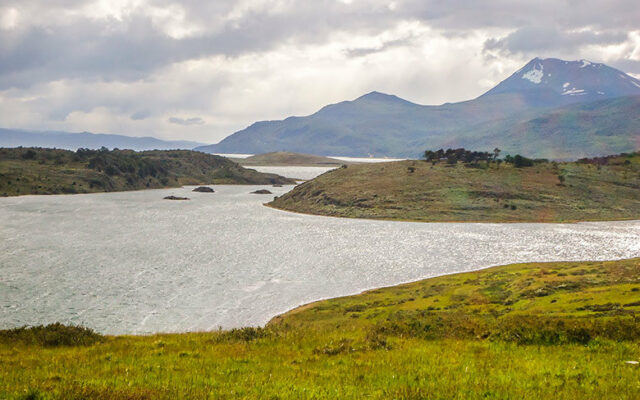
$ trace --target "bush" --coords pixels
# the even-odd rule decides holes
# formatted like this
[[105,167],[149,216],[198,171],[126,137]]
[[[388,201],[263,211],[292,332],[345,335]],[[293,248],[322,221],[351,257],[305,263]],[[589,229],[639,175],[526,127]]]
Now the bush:
[[233,329],[226,331],[222,331],[216,338],[216,342],[242,341],[247,342],[266,337],[270,335],[271,331],[266,328],[258,327],[246,327],[244,328]]
[[26,160],[32,160],[36,158],[36,153],[34,150],[30,149],[26,151],[26,152],[22,154],[22,158]]
[[7,343],[22,343],[28,345],[38,345],[46,347],[73,346],[88,346],[104,340],[103,336],[95,332],[89,328],[78,326],[67,326],[60,323],[28,327],[27,326],[6,330],[0,330],[0,342]]
[[530,167],[534,165],[534,164],[533,160],[522,156],[518,154],[513,158],[513,163],[516,168]]
[[445,312],[437,313],[425,311],[398,312],[391,315],[388,320],[375,325],[368,334],[373,337],[378,336],[385,337],[389,335],[398,336],[406,336],[430,340],[449,338],[460,339],[488,339],[497,341],[512,342],[524,345],[556,345],[573,343],[586,344],[596,338],[624,341],[636,341],[640,339],[640,321],[630,317],[625,317],[603,320],[592,318],[570,317],[566,318],[538,316],[480,316],[457,312]]

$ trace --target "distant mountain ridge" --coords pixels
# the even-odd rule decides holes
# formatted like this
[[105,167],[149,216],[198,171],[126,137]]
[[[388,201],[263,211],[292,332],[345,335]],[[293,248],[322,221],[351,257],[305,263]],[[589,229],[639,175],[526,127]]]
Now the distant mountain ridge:
[[[426,148],[435,149],[453,143],[468,147],[495,143],[505,150],[512,152],[532,151],[529,156],[554,158],[558,156],[574,158],[607,154],[599,151],[612,148],[614,152],[632,151],[640,148],[640,124],[635,117],[640,111],[633,111],[637,103],[632,96],[640,96],[640,81],[614,68],[584,60],[574,61],[535,58],[495,87],[473,100],[436,106],[426,106],[413,103],[392,95],[372,92],[353,100],[325,106],[314,114],[303,117],[290,117],[280,121],[266,121],[258,122],[225,138],[218,144],[199,147],[195,150],[214,153],[259,153],[283,151],[339,156],[367,156],[416,157]],[[535,142],[535,135],[520,131],[514,136],[511,128],[523,129],[529,120],[545,120],[545,113],[553,113],[545,127],[545,132],[565,138],[570,134],[571,143],[584,143],[578,148],[566,147],[563,141],[554,141],[556,148],[541,146],[521,147],[522,137]],[[577,112],[572,107],[595,102],[595,123],[604,125],[589,127],[590,131],[604,132],[598,145],[590,146],[587,137],[575,128],[586,124],[574,124],[558,116],[556,112],[566,112],[573,116],[589,119],[589,108]],[[617,106],[623,107],[632,114],[632,123],[615,123],[601,111]],[[628,100],[610,103],[598,103],[623,97]]]
[[167,141],[151,137],[135,137],[112,134],[96,134],[88,132],[76,133],[53,131],[34,131],[0,128],[0,147],[42,147],[75,150],[82,148],[98,149],[104,146],[110,149],[116,148],[123,149],[129,149],[138,151],[149,150],[192,149],[203,144],[198,142],[186,141]]

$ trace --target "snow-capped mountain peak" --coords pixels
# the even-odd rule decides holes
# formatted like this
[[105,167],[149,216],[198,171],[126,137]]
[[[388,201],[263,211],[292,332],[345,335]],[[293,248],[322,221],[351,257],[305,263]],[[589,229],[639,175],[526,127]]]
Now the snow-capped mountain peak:
[[640,95],[640,81],[618,70],[601,63],[597,63],[583,59],[575,61],[569,61],[551,58],[534,58],[522,68],[481,97],[510,93],[520,94],[527,103],[534,106],[543,107],[615,97],[635,95]]

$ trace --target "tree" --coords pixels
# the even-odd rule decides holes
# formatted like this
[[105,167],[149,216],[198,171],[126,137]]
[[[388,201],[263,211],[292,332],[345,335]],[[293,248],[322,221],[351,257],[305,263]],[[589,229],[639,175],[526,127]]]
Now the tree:
[[493,153],[493,161],[496,161],[499,156],[499,155],[501,152],[501,151],[498,147],[494,148]]
[[564,175],[560,174],[558,176],[559,184],[560,186],[564,186],[565,179],[566,179]]
[[514,158],[508,155],[504,159],[505,161],[509,163],[513,163],[513,166],[517,168],[532,167],[533,167],[533,160],[529,158],[521,156],[520,154],[516,154]]

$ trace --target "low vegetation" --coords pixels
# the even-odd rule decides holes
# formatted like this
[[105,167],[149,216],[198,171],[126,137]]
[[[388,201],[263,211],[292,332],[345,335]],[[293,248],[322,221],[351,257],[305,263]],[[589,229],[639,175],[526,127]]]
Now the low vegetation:
[[0,196],[9,196],[29,194],[66,194],[133,190],[151,188],[178,187],[184,185],[211,184],[294,184],[293,180],[272,174],[265,174],[244,168],[225,158],[198,152],[183,150],[134,152],[130,150],[116,150],[110,151],[105,148],[98,150],[80,149],[75,152],[65,150],[34,148],[0,148]]
[[37,345],[45,347],[72,346],[88,346],[102,341],[104,337],[88,328],[72,326],[66,326],[59,323],[55,323],[44,326],[24,327],[6,330],[0,330],[0,343],[7,345]]
[[339,166],[346,163],[343,161],[329,157],[289,152],[269,152],[271,153],[260,154],[241,159],[232,159],[235,161],[244,166],[317,166],[324,167]]
[[0,333],[0,398],[17,399],[230,399],[234,398],[327,399],[393,398],[398,399],[542,399],[636,399],[640,397],[638,380],[640,352],[640,259],[607,262],[573,262],[518,264],[435,278],[306,305],[278,317],[264,328],[247,328],[207,333],[101,337],[93,345],[48,347],[40,340],[23,340],[6,330]]
[[424,221],[497,222],[559,222],[636,219],[640,217],[640,153],[623,154],[609,157],[560,163],[546,160],[534,160],[518,155],[497,159],[498,149],[491,153],[467,151],[463,149],[452,149],[425,153],[426,161],[407,161],[373,164],[350,165],[331,171],[301,185],[270,203],[273,207],[296,212],[345,217]]

